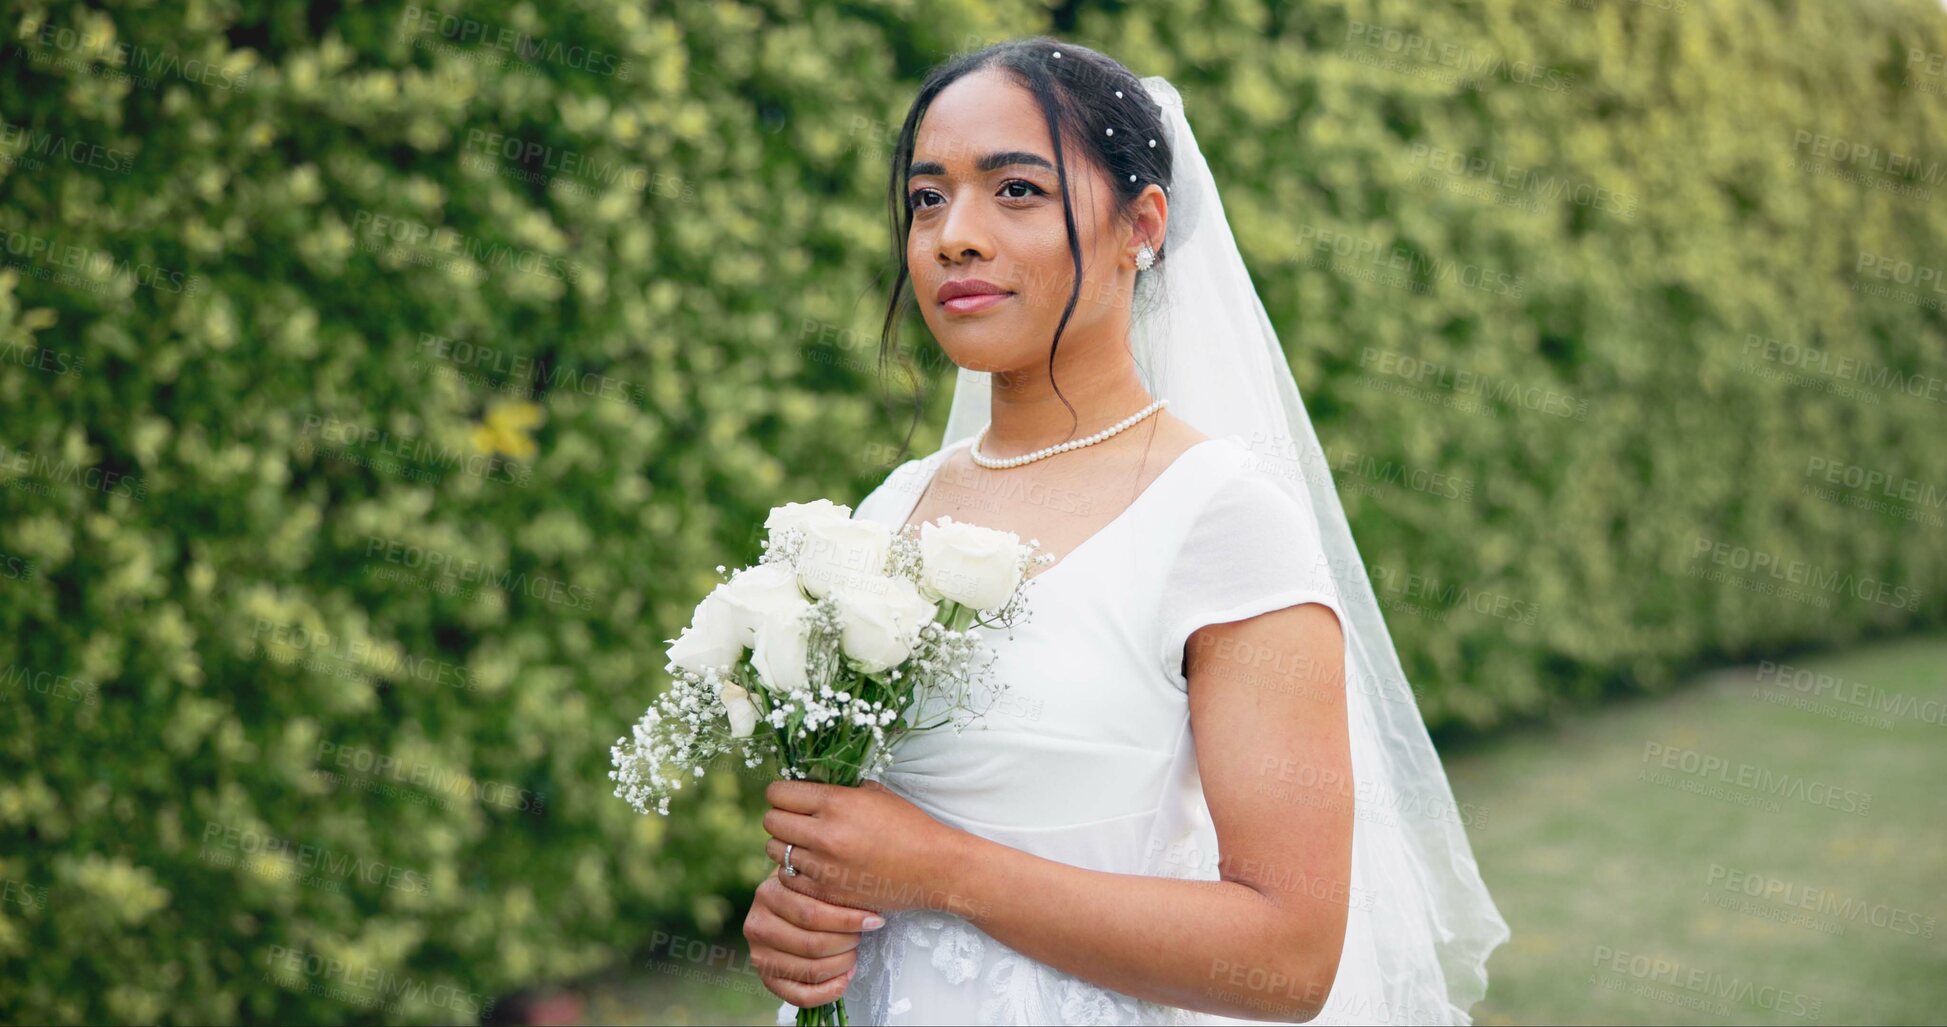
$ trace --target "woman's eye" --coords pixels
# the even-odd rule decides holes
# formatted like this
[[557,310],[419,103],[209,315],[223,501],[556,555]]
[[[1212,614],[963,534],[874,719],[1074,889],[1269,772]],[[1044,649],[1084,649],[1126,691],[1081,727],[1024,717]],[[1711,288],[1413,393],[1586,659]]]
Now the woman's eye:
[[[1011,199],[1024,199],[1034,195],[1046,195],[1045,191],[1033,183],[1023,180],[1016,179],[1008,181],[1001,186],[1001,196]],[[919,189],[909,193],[907,200],[909,209],[923,209],[937,204],[927,202],[928,198],[937,197],[939,193],[930,189]],[[1009,191],[1017,189],[1027,190],[1023,193]]]

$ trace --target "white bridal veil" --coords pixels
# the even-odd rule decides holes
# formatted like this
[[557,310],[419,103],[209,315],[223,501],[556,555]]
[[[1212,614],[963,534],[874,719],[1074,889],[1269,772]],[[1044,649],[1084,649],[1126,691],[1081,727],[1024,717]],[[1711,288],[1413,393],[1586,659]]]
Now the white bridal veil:
[[[1465,830],[1474,812],[1457,804],[1401,666],[1335,489],[1330,469],[1275,332],[1252,284],[1227,222],[1212,174],[1194,139],[1178,91],[1159,75],[1141,81],[1160,108],[1173,155],[1165,260],[1139,280],[1138,291],[1159,290],[1158,303],[1139,304],[1130,342],[1152,396],[1169,398],[1171,411],[1208,436],[1237,436],[1316,523],[1315,531],[1292,525],[1292,544],[1318,537],[1342,606],[1348,658],[1345,674],[1356,808],[1348,929],[1337,979],[1317,1023],[1466,1024],[1486,988],[1485,961],[1510,932],[1482,882]],[[990,419],[989,374],[961,369],[942,448],[974,434]]]

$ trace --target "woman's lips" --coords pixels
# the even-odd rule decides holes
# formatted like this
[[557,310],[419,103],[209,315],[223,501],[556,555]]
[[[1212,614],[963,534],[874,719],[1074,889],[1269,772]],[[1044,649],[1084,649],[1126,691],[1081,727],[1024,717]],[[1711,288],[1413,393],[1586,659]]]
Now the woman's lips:
[[945,301],[943,305],[948,312],[963,314],[984,310],[1012,297],[1013,293],[989,293],[958,297]]

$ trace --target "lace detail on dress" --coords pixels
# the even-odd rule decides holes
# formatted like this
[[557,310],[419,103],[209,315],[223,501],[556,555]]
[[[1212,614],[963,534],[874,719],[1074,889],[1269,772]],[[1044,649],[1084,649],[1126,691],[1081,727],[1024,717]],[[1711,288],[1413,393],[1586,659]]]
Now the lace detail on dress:
[[1197,1023],[1196,1015],[1192,1011],[1136,998],[1094,984],[1029,958],[997,942],[993,945],[1000,953],[986,975],[987,992],[980,1005],[980,1023],[996,1025],[1042,1024],[1083,1025],[1087,1027],[1122,1024],[1168,1025]]
[[908,936],[918,947],[934,949],[930,964],[951,984],[960,985],[977,976],[982,964],[984,934],[959,918],[931,912],[916,914],[912,926],[908,928]]
[[1104,989],[1071,978],[1060,982],[1060,1022],[1067,1024],[1107,1024],[1113,1022],[1119,1011],[1115,1002]]
[[[1085,1027],[1126,1024],[1180,1027],[1202,1023],[1195,1011],[1143,1000],[1096,985],[1017,953],[958,916],[923,910],[910,910],[888,914],[886,927],[864,934],[857,950],[857,972],[846,996],[851,1020],[861,1024],[893,1024],[914,1008],[902,976],[908,951],[929,951],[928,964],[946,983],[957,986],[979,981],[978,1023],[990,1025],[1058,1024]],[[778,1014],[779,1027],[794,1024],[796,1008],[785,1002]]]
[[863,933],[856,954],[856,974],[847,991],[862,1006],[863,1018],[848,1008],[848,1019],[868,1024],[887,1024],[911,1008],[911,1000],[903,995],[895,1001],[891,993],[894,982],[899,979],[915,927],[911,923],[911,916],[908,912],[885,913],[886,924],[880,929]]

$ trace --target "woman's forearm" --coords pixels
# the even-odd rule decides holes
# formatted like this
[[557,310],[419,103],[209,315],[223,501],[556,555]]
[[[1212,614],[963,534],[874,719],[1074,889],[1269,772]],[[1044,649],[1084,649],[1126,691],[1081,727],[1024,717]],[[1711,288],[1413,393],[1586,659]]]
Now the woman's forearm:
[[954,907],[989,935],[1023,955],[1115,991],[1172,1006],[1249,1019],[1308,1020],[1326,998],[1339,958],[1343,933],[1326,934],[1342,920],[1283,904],[1282,900],[1235,881],[1187,880],[1089,870],[1047,859],[962,831],[943,877]]

